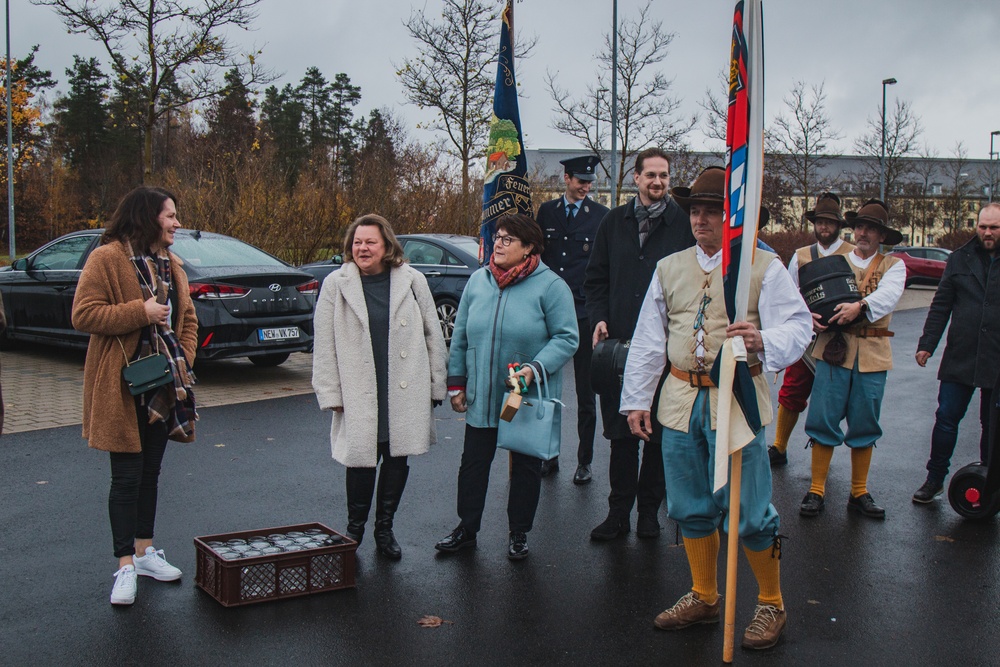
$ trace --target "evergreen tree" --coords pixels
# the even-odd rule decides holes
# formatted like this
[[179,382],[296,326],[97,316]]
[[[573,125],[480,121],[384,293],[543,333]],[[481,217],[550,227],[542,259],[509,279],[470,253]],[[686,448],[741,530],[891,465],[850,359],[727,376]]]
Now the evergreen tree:
[[102,159],[110,143],[110,117],[106,99],[111,86],[96,58],[85,59],[74,55],[74,65],[66,70],[70,88],[68,94],[55,102],[56,142],[71,166],[82,173],[87,171],[97,160]]
[[356,148],[356,142],[361,129],[361,124],[353,124],[353,107],[357,105],[361,98],[361,87],[351,85],[349,76],[344,73],[338,73],[330,87],[332,98],[332,105],[329,116],[330,131],[334,153],[332,157],[337,175],[348,170],[352,161],[352,155]]
[[278,168],[288,188],[294,186],[306,157],[308,148],[302,128],[305,111],[303,103],[299,101],[296,91],[287,83],[280,91],[273,85],[266,89],[261,111],[262,120],[266,134],[275,147]]
[[317,67],[311,66],[307,70],[295,92],[296,99],[302,104],[305,130],[304,134],[308,149],[312,152],[330,145],[332,135],[330,130],[333,104],[331,86]]
[[256,122],[254,113],[257,106],[238,69],[233,68],[225,74],[226,87],[221,96],[215,100],[208,110],[207,119],[209,130],[208,138],[225,153],[235,156],[244,155],[250,151],[256,140]]

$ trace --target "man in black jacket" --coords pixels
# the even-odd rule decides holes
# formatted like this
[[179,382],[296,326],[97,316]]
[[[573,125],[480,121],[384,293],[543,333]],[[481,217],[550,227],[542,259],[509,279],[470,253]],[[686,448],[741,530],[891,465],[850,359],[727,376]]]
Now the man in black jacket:
[[956,444],[959,423],[964,416],[976,387],[980,389],[980,420],[981,424],[980,455],[983,462],[988,460],[991,391],[997,381],[1000,367],[1000,264],[996,262],[1000,240],[1000,204],[990,203],[980,211],[976,237],[951,254],[931,305],[916,352],[916,361],[923,368],[937,346],[950,318],[951,323],[938,375],[940,382],[936,419],[931,438],[931,450],[926,481],[912,496],[915,503],[930,503],[943,492],[943,485]]
[[[644,298],[659,259],[695,244],[688,216],[669,195],[669,156],[659,148],[648,148],[637,155],[633,177],[638,188],[638,195],[627,203],[610,211],[600,225],[584,283],[588,318],[593,328],[592,345],[609,338],[625,341],[632,337]],[[641,537],[657,537],[661,530],[656,516],[665,496],[663,464],[658,435],[644,443],[640,467],[639,438],[632,434],[625,417],[619,414],[620,397],[620,392],[600,397],[604,436],[611,441],[609,513],[605,521],[591,532],[593,540],[610,540],[630,532],[630,516],[633,505],[638,504],[637,534]]]
[[[563,196],[543,203],[539,208],[536,219],[543,232],[546,244],[540,258],[570,286],[574,297],[581,343],[573,359],[577,404],[577,423],[579,442],[577,457],[578,463],[573,479],[574,484],[588,484],[592,478],[591,468],[596,425],[596,403],[590,380],[591,348],[590,342],[591,330],[588,324],[583,287],[586,267],[592,252],[598,227],[609,209],[588,197],[601,159],[595,154],[562,160],[566,190]],[[542,462],[542,477],[556,472],[559,466],[557,458]]]

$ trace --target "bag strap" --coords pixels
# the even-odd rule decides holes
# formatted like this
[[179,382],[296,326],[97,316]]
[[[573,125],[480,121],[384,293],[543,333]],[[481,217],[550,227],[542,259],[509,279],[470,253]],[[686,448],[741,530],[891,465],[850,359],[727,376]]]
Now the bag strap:
[[861,286],[862,289],[866,289],[873,274],[884,258],[884,256],[879,252],[877,252],[871,262],[862,279]]
[[125,359],[125,363],[126,367],[129,367],[130,365],[129,359],[122,343],[119,337],[115,336],[116,340],[118,341],[124,357]]
[[[543,364],[537,360],[533,360],[531,363],[538,366],[541,371],[541,376],[542,382],[535,382],[538,395],[539,401],[550,398],[549,393],[549,376]],[[545,384],[545,396],[542,395],[542,384]]]

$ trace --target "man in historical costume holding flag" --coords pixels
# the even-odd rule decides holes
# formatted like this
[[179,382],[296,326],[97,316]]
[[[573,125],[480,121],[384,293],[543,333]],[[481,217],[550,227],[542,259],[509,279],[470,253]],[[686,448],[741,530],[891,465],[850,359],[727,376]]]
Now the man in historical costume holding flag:
[[[801,413],[805,411],[813,386],[815,364],[808,349],[806,356],[785,369],[782,385],[778,394],[778,412],[774,443],[767,449],[771,467],[787,464],[787,449],[789,438]],[[836,254],[845,255],[853,250],[854,246],[840,238],[842,228],[846,225],[842,212],[840,197],[833,193],[826,192],[819,195],[814,209],[806,212],[805,216],[813,225],[816,243],[796,250],[789,263],[788,269],[794,283],[799,286],[798,274],[800,267],[816,259]]]
[[[671,195],[689,214],[697,246],[662,259],[646,294],[627,360],[620,408],[635,435],[647,441],[652,434],[651,411],[656,384],[669,360],[670,368],[655,413],[663,427],[662,444],[669,516],[679,523],[693,580],[692,590],[653,621],[659,629],[676,630],[700,623],[718,623],[722,606],[717,581],[717,563],[720,544],[719,528],[728,506],[729,486],[713,493],[716,441],[718,392],[709,373],[727,337],[742,336],[747,350],[749,370],[762,424],[771,421],[770,393],[763,371],[777,372],[801,357],[811,339],[812,319],[788,272],[776,255],[757,249],[750,270],[750,297],[746,321],[729,324],[723,286],[722,257],[724,218],[725,169],[710,166],[688,187],[673,188]],[[762,428],[742,453],[739,534],[760,589],[755,615],[743,637],[745,648],[769,648],[778,642],[786,621],[780,586],[778,514],[771,502],[771,475]]]
[[[904,264],[897,258],[880,253],[880,244],[895,245],[902,241],[902,233],[889,227],[887,208],[883,202],[872,198],[859,211],[846,213],[847,224],[854,229],[856,247],[847,256],[863,298],[858,302],[838,304],[830,323],[848,327],[844,332],[830,332],[816,322],[818,334],[813,354],[817,361],[813,398],[806,420],[805,430],[812,446],[812,474],[811,485],[800,506],[801,516],[817,516],[824,508],[825,484],[835,447],[845,443],[850,448],[852,473],[848,508],[870,518],[883,519],[886,510],[875,503],[866,486],[874,445],[882,434],[879,420],[887,373],[892,368],[891,333],[888,329],[892,313],[904,291],[906,275]],[[846,435],[839,424],[846,419],[848,429]]]
[[529,183],[526,178],[527,164],[519,115],[514,65],[513,22],[513,0],[509,0],[501,16],[502,20],[498,57],[498,64],[494,95],[493,115],[490,125],[486,170],[484,180],[483,203],[480,236],[481,262],[487,266],[492,252],[497,218],[507,214],[520,213],[533,218],[534,214]]

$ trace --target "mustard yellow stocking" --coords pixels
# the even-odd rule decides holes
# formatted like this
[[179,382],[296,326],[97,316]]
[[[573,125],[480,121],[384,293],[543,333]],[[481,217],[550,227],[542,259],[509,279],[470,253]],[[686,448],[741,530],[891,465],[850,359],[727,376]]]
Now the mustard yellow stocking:
[[812,471],[812,478],[810,492],[821,496],[825,496],[825,485],[834,451],[834,447],[822,445],[814,443],[812,447],[812,461],[811,465]]
[[868,493],[867,486],[867,481],[874,447],[870,446],[865,448],[851,448],[851,455],[852,474],[851,487],[851,496],[856,498]]
[[720,536],[718,530],[710,535],[702,538],[683,538],[693,582],[692,589],[698,598],[710,604],[714,604],[719,597],[717,576],[718,556],[720,545]]
[[776,427],[775,438],[773,446],[783,454],[786,453],[789,439],[792,432],[799,418],[799,413],[792,411],[779,404]]
[[780,563],[777,552],[770,547],[760,551],[752,551],[744,545],[744,550],[759,587],[758,604],[767,604],[783,609],[783,601],[780,586]]

